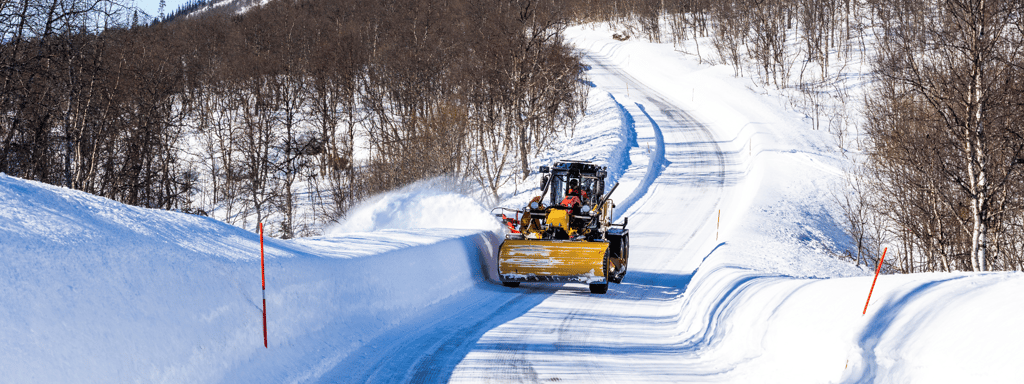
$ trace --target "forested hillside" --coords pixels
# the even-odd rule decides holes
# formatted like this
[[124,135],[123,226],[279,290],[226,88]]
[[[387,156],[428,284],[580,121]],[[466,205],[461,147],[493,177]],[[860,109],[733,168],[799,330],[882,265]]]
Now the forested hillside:
[[557,3],[521,1],[487,3],[466,1],[274,1],[241,14],[210,12],[147,26],[133,25],[134,13],[108,0],[26,0],[3,3],[5,44],[0,48],[0,73],[3,77],[0,104],[0,172],[89,192],[134,205],[199,213],[248,228],[267,221],[273,233],[284,238],[315,233],[323,223],[336,219],[363,196],[439,175],[477,183],[492,194],[512,177],[529,173],[528,156],[548,144],[552,134],[570,129],[584,107],[586,92],[579,58],[560,39],[567,20]]

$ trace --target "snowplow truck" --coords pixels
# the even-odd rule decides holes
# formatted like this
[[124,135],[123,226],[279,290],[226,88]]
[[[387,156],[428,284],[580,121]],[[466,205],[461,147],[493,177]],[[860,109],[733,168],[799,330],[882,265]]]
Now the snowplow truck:
[[620,283],[626,274],[629,254],[628,218],[618,225],[612,222],[614,204],[610,197],[617,184],[605,193],[605,181],[608,175],[606,167],[583,161],[560,161],[551,166],[540,166],[542,195],[534,197],[528,205],[520,210],[514,210],[515,218],[501,215],[507,227],[506,238],[500,247],[498,263],[498,276],[503,285],[516,288],[522,282],[577,282],[589,284],[590,292],[598,294],[606,294],[609,283]]

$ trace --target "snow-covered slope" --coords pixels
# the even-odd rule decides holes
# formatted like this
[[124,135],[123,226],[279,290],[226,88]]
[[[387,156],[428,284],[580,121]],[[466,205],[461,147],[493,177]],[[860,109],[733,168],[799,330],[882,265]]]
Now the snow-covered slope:
[[424,308],[485,280],[483,265],[498,241],[494,233],[479,229],[411,229],[341,234],[325,239],[265,240],[269,349],[263,349],[260,276],[260,243],[257,235],[207,218],[127,206],[83,193],[0,175],[0,336],[0,381],[13,383],[146,382],[283,382],[327,355],[337,358]]

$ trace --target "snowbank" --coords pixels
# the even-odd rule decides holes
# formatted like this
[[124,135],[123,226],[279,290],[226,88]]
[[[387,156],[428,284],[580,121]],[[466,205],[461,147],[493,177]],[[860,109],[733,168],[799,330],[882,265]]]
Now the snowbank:
[[283,382],[295,372],[307,372],[326,357],[338,358],[425,307],[486,280],[485,272],[499,240],[492,232],[464,229],[434,230],[389,230],[372,233],[348,233],[328,238],[287,241],[266,238],[266,290],[269,349],[263,349],[258,235],[203,217],[132,207],[83,193],[0,175],[0,334],[4,334],[0,368],[8,382]]

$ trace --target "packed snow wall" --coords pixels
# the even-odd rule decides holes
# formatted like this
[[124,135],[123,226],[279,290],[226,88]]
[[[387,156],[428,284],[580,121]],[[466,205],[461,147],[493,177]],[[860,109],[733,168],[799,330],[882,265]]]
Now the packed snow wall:
[[4,348],[0,349],[0,370],[10,382],[276,382],[289,381],[286,372],[309,371],[311,364],[339,358],[423,308],[477,284],[489,284],[486,274],[500,240],[494,232],[469,229],[432,230],[410,229],[341,234],[328,238],[293,240],[266,239],[266,290],[269,349],[263,347],[259,235],[203,217],[128,206],[80,192],[0,175],[0,327]]

